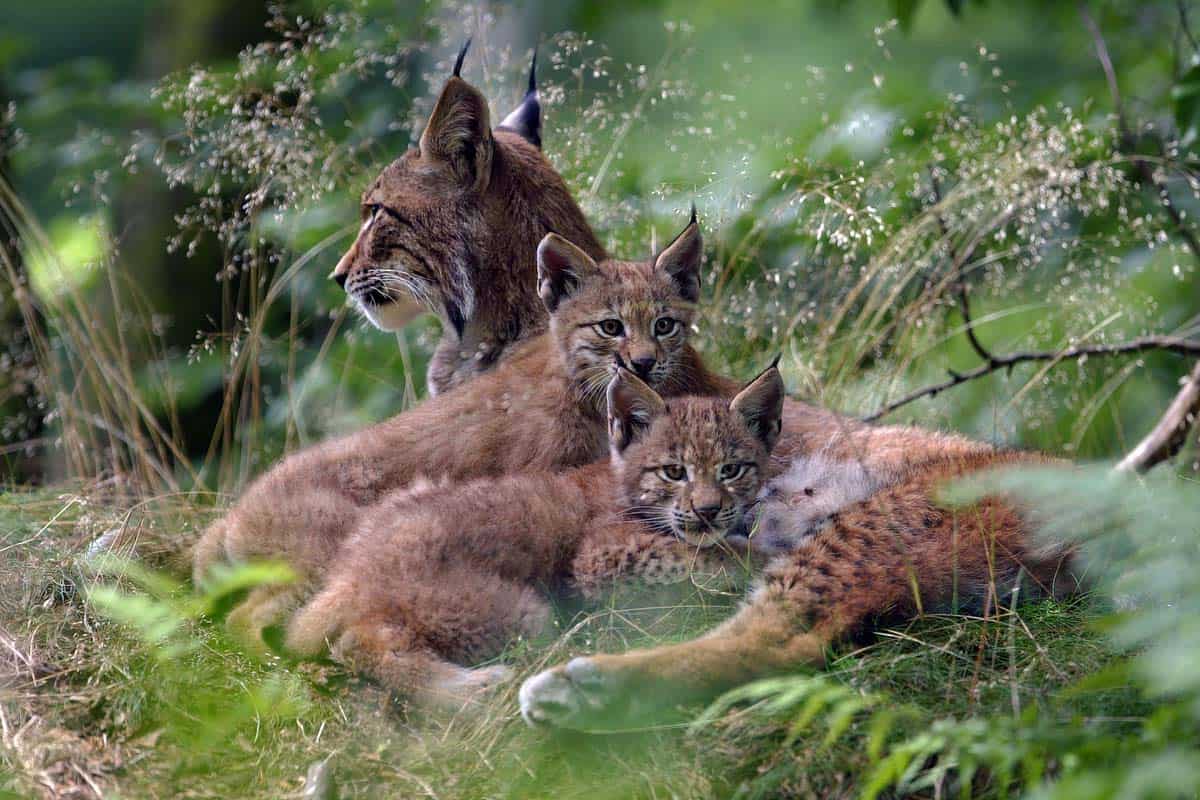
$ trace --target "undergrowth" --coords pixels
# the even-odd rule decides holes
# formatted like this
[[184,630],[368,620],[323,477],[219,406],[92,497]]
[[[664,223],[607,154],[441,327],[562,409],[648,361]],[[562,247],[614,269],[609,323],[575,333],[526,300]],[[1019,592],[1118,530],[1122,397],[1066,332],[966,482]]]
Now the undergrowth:
[[[284,578],[276,573],[233,575],[199,599],[166,572],[135,566],[185,540],[209,515],[171,497],[128,514],[114,498],[81,493],[9,495],[0,500],[0,545],[7,564],[0,592],[3,651],[4,790],[24,794],[227,797],[278,797],[298,794],[311,767],[322,762],[340,797],[705,797],[856,796],[898,783],[912,797],[954,785],[973,762],[978,796],[1004,796],[1009,777],[1038,778],[1023,765],[1022,737],[1063,725],[1092,737],[1117,737],[1143,729],[1155,709],[1122,667],[1125,661],[1096,624],[1099,601],[1041,602],[981,618],[940,616],[881,632],[873,642],[832,653],[828,672],[760,682],[733,693],[704,713],[697,707],[662,727],[597,736],[529,730],[516,713],[515,686],[506,687],[492,702],[451,718],[412,718],[381,690],[329,664],[257,661],[240,652],[204,617],[245,581]],[[581,652],[612,651],[701,632],[730,610],[730,598],[693,594],[648,606],[624,603],[589,611],[564,607],[560,616],[561,635],[549,642],[518,643],[502,657],[522,675]],[[1099,674],[1121,675],[1121,679],[1090,687],[1085,678]]]

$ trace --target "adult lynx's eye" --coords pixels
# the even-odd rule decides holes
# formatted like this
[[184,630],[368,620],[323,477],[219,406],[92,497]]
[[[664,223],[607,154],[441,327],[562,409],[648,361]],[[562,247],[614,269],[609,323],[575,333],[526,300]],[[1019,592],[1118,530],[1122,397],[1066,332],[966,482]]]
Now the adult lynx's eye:
[[733,481],[739,478],[745,473],[746,469],[745,464],[729,463],[720,465],[718,472],[718,479],[723,482]]
[[667,481],[678,482],[685,480],[687,474],[686,469],[681,465],[675,464],[661,466],[660,471],[662,475]]
[[597,328],[602,335],[610,338],[614,338],[623,334],[624,330],[624,326],[620,319],[611,318],[600,321],[597,325]]
[[653,327],[654,336],[663,337],[673,334],[678,329],[679,322],[669,317],[661,317],[655,320]]

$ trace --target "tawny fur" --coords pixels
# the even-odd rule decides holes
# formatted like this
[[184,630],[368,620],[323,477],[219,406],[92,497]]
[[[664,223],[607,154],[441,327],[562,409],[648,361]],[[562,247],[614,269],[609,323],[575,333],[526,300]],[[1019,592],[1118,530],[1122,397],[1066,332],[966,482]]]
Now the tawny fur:
[[[496,656],[517,637],[538,637],[552,618],[546,595],[571,589],[591,598],[622,580],[674,583],[694,572],[719,577],[737,568],[737,556],[720,547],[698,552],[677,538],[697,521],[690,516],[693,492],[708,491],[735,520],[755,498],[768,464],[768,444],[751,431],[745,419],[780,409],[744,409],[745,399],[767,391],[783,395],[777,372],[757,380],[734,400],[688,398],[673,400],[669,411],[654,394],[655,410],[615,404],[637,438],[619,445],[610,463],[598,463],[562,473],[536,473],[427,489],[418,499],[399,491],[372,508],[347,543],[319,593],[293,616],[286,602],[266,608],[256,621],[261,624],[287,621],[286,647],[295,654],[308,657],[325,652],[421,703],[459,703],[479,687],[465,667]],[[664,463],[685,465],[689,476],[683,481],[659,479],[662,489],[650,504],[639,498],[647,471],[656,474]],[[647,397],[654,393],[634,376],[625,373],[613,380]],[[743,466],[736,478],[719,471],[727,463]],[[315,551],[297,554],[297,561],[322,554]],[[302,572],[311,571],[312,564],[293,563]]]
[[[196,547],[192,574],[199,583],[215,562],[271,558],[297,563],[299,551],[317,553],[315,570],[328,563],[365,508],[420,476],[436,481],[458,481],[532,470],[556,470],[593,462],[607,452],[604,392],[616,357],[632,362],[637,354],[651,353],[656,363],[647,378],[666,395],[719,393],[729,384],[708,371],[686,341],[695,308],[689,292],[699,266],[698,229],[693,222],[676,241],[651,262],[593,262],[585,253],[556,237],[548,237],[546,273],[570,277],[547,289],[555,310],[549,331],[525,343],[500,365],[471,382],[366,430],[316,446],[291,456],[256,481],[226,516],[211,526]],[[603,335],[601,322],[618,321],[624,333],[620,338]],[[671,319],[670,331],[654,333],[657,321]]]
[[951,610],[985,613],[1008,601],[1019,579],[1022,597],[1069,594],[1079,587],[1069,547],[1035,541],[1020,511],[1001,497],[990,497],[968,507],[948,511],[934,501],[939,486],[956,477],[987,468],[1049,461],[1029,453],[982,452],[948,456],[927,462],[909,478],[839,512],[815,534],[802,540],[791,553],[772,559],[742,610],[709,634],[689,642],[616,655],[583,657],[530,678],[521,689],[522,713],[532,722],[584,728],[620,724],[680,702],[709,698],[737,685],[806,665],[820,666],[829,645],[870,628],[878,620]]
[[[335,269],[350,296],[376,325],[390,329],[402,326],[423,309],[435,313],[442,320],[443,332],[426,376],[431,395],[444,392],[491,368],[525,341],[545,331],[549,318],[536,292],[534,255],[539,241],[550,231],[563,235],[598,261],[606,255],[563,181],[536,144],[505,128],[490,129],[486,99],[462,78],[452,77],[443,88],[420,144],[386,167],[362,195],[362,226],[354,243]],[[486,170],[484,177],[473,174],[476,168]]]

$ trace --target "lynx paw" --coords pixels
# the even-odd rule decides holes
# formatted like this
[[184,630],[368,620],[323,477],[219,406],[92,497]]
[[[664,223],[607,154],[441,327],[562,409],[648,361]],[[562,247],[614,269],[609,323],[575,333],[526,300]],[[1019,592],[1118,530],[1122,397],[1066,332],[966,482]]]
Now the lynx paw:
[[592,658],[580,657],[572,660],[565,665],[544,671],[526,680],[519,691],[520,711],[527,723],[533,726],[543,725],[582,730],[591,728],[612,718],[616,706],[623,693],[615,676],[605,671]]
[[435,681],[427,691],[423,701],[429,707],[444,710],[454,711],[474,702],[482,700],[485,696],[510,679],[514,673],[510,667],[503,665],[495,665],[489,667],[465,669]]

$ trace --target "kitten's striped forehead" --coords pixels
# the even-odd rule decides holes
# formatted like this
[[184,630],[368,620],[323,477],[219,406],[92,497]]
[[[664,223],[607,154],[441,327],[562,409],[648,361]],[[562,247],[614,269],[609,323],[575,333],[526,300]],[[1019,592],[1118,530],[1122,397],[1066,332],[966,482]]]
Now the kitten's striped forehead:
[[656,304],[669,303],[674,306],[691,305],[682,300],[677,283],[662,270],[656,268],[653,262],[644,261],[638,262],[609,260],[598,264],[601,274],[609,280],[597,283],[597,297],[606,295],[615,302],[620,301],[640,303],[648,308]]
[[762,449],[758,442],[734,412],[730,411],[726,400],[719,398],[679,398],[668,401],[668,413],[661,416],[646,434],[643,447],[647,455],[658,455],[668,453],[680,460],[696,466],[710,467],[733,460],[757,461]]

